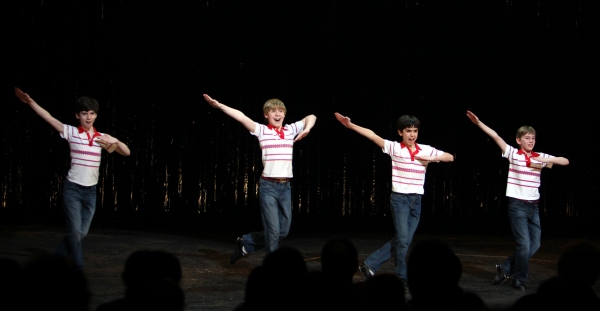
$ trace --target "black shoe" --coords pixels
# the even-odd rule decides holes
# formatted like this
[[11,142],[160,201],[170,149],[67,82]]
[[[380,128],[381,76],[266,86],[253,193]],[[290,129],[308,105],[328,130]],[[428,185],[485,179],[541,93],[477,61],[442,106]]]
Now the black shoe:
[[243,251],[243,241],[242,239],[238,237],[236,241],[236,245],[235,249],[232,254],[230,258],[230,264],[233,264],[238,260],[246,255]]
[[524,282],[520,280],[516,279],[514,279],[512,283],[512,285],[515,289],[520,290],[526,290],[526,287]]
[[374,276],[374,274],[363,262],[363,264],[359,266],[359,270],[363,273],[363,277],[362,280],[363,282]]
[[500,284],[506,280],[507,276],[502,269],[501,265],[496,265],[496,268],[497,274],[494,278],[492,282],[492,285],[496,285]]

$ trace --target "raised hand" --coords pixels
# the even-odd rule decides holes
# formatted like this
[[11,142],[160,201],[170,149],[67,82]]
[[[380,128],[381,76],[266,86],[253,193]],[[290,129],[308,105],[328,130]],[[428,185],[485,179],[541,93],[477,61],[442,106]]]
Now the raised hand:
[[477,116],[470,111],[467,110],[467,116],[473,123],[477,125],[479,124],[479,120]]
[[32,98],[26,93],[25,93],[21,90],[19,88],[15,87],[15,95],[23,102],[29,104],[33,102],[34,102]]
[[342,115],[337,112],[335,112],[335,116],[338,121],[342,123],[345,127],[350,128],[351,124],[352,124],[350,118]]
[[205,100],[213,107],[219,109],[221,109],[221,106],[222,104],[216,100],[212,98],[208,95],[207,94],[203,94]]

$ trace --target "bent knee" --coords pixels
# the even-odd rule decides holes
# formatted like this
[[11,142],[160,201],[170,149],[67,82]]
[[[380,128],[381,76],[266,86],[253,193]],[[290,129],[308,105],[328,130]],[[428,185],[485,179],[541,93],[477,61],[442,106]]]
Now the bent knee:
[[281,232],[279,236],[279,240],[283,240],[284,239],[288,236],[289,232],[290,231],[285,231],[287,232]]

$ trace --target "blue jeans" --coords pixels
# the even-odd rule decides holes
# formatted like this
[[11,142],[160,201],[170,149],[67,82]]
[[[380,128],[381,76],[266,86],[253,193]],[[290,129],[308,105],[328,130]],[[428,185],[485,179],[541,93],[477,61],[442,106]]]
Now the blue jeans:
[[392,257],[395,257],[395,272],[398,277],[407,280],[406,267],[406,257],[407,253],[420,219],[421,207],[421,194],[412,194],[392,193],[390,197],[390,203],[393,214],[393,219],[395,230],[395,237],[379,249],[373,253],[365,260],[364,264],[374,272],[378,270],[382,264]]
[[82,248],[82,240],[88,233],[95,210],[96,204],[96,185],[92,186],[82,186],[69,181],[65,179],[63,193],[63,209],[65,214],[66,226],[66,234],[64,238],[57,247],[55,253],[64,257],[70,257],[74,265],[80,269],[83,269],[84,263]]
[[539,214],[538,203],[530,203],[509,197],[508,213],[512,234],[517,244],[516,251],[505,260],[501,265],[506,275],[511,276],[516,280],[526,281],[528,277],[528,268],[529,260],[536,252],[539,248],[541,243],[541,228]]
[[289,181],[285,183],[270,181],[260,178],[259,183],[259,200],[261,208],[261,214],[263,227],[263,231],[246,234],[242,237],[245,250],[250,253],[265,246],[266,255],[278,249],[278,242],[286,237],[290,231],[292,215],[291,188],[291,184]]

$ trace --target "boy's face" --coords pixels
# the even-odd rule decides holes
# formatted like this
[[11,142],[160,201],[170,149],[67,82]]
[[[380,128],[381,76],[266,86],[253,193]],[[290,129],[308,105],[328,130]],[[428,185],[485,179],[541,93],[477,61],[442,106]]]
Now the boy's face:
[[526,152],[530,153],[533,149],[536,141],[536,137],[534,134],[528,133],[521,137],[516,139],[517,144],[520,145],[521,149]]
[[269,124],[278,129],[282,128],[283,121],[285,117],[285,113],[283,108],[276,108],[272,109],[263,116],[267,119],[268,123]]
[[409,147],[415,146],[414,145],[418,136],[418,128],[414,127],[410,127],[412,128],[406,128],[402,130],[403,131],[398,130],[399,135],[402,137],[402,142]]
[[92,127],[94,122],[97,117],[97,113],[92,110],[88,110],[90,111],[81,111],[78,113],[76,113],[76,118],[80,121],[80,125],[86,130],[88,130]]

